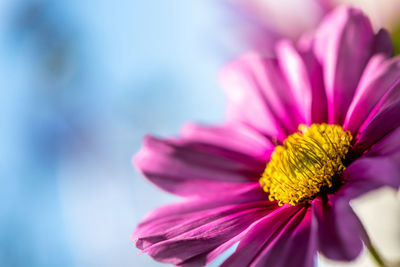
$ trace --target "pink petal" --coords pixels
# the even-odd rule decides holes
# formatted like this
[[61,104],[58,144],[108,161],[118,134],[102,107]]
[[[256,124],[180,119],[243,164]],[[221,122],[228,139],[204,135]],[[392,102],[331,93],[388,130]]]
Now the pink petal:
[[354,151],[361,153],[368,149],[377,142],[395,129],[400,126],[400,120],[397,118],[400,118],[400,98],[399,100],[390,104],[383,108],[371,119],[367,123],[361,127],[359,137],[358,135],[357,141],[353,148]]
[[396,91],[400,91],[400,57],[388,60],[382,55],[378,55],[371,58],[364,72],[356,91],[352,102],[350,106],[345,120],[344,127],[352,132],[354,137],[357,133],[359,128],[371,112],[375,109],[379,109],[379,103],[383,103],[385,99]]
[[229,257],[221,266],[239,267],[244,266],[275,266],[279,267],[300,266],[313,266],[313,258],[316,253],[311,236],[311,216],[305,207],[297,207],[287,206],[279,209],[267,216],[252,227],[240,243],[234,254]]
[[253,225],[257,223],[257,221],[253,223],[248,227],[248,228],[229,240],[215,248],[211,250],[196,256],[184,261],[184,262],[178,264],[177,266],[187,267],[198,266],[202,266],[206,265],[211,262],[230,247],[243,238],[243,237],[249,230],[252,226]]
[[[208,195],[228,193],[232,190],[245,184],[257,182],[263,171],[271,149],[271,144],[265,139],[263,144],[258,137],[242,130],[235,132],[235,128],[229,129],[218,128],[202,129],[200,134],[189,133],[186,129],[183,138],[164,140],[149,136],[145,138],[143,146],[134,159],[134,164],[149,180],[162,189],[181,196],[196,195]],[[237,150],[248,144],[249,148],[243,151]],[[218,142],[223,138],[227,140],[223,142]],[[215,141],[209,142],[214,137]]]
[[277,204],[266,200],[265,193],[262,200],[253,200],[255,197],[249,192],[242,195],[233,196],[228,202],[226,198],[219,198],[203,200],[193,200],[185,203],[175,204],[174,207],[166,207],[158,209],[157,214],[150,217],[140,224],[134,235],[136,240],[136,246],[149,254],[150,256],[159,261],[187,266],[194,265],[203,265],[211,261],[230,246],[240,239],[242,232],[246,230],[251,224],[265,216],[278,207]]
[[298,43],[298,48],[306,67],[310,82],[312,96],[311,109],[311,118],[313,123],[320,123],[327,122],[328,120],[327,99],[323,79],[323,74],[321,65],[318,61],[313,51],[315,43],[314,38],[310,35],[304,35]]
[[348,181],[340,190],[340,194],[349,199],[355,198],[370,191],[383,186],[389,186],[399,190],[400,184],[400,151],[396,154],[385,157],[367,158],[358,160],[351,165],[345,172],[345,176]]
[[312,120],[311,116],[312,112],[312,98],[313,86],[311,82],[307,67],[301,56],[289,41],[281,41],[277,46],[276,50],[283,72],[283,74],[286,78],[290,86],[292,96],[296,104],[299,108],[300,113],[306,124],[311,124]]
[[312,221],[312,210],[308,208],[307,213],[300,224],[296,227],[294,231],[289,238],[285,247],[287,254],[287,261],[284,266],[302,266],[306,267],[315,265],[317,248],[317,234],[316,223]]
[[156,260],[168,263],[179,264],[196,256],[214,249],[233,238],[248,227],[251,223],[259,219],[266,214],[261,211],[264,211],[260,208],[245,211],[210,222],[197,228],[170,239],[155,244],[145,250],[150,256]]
[[315,42],[315,52],[323,67],[326,92],[328,100],[329,123],[342,124],[356,88],[364,68],[373,51],[375,42],[374,35],[371,25],[368,19],[359,10],[343,7],[337,9],[331,13],[325,18],[316,32]]
[[267,138],[258,132],[240,124],[233,124],[220,127],[209,127],[196,124],[188,124],[183,127],[181,134],[184,141],[190,141],[212,145],[217,147],[221,147],[228,150],[238,151],[239,152],[255,158],[256,159],[263,162],[267,162],[271,153],[274,151],[274,144]]
[[260,266],[258,267],[269,266],[285,267],[296,266],[309,267],[314,266],[316,253],[316,241],[315,237],[316,231],[313,229],[311,219],[312,219],[311,210],[307,210],[307,212],[299,223],[301,216],[299,214],[299,218],[295,218],[288,223],[287,227],[273,242],[273,243],[264,249],[254,262],[254,266]]
[[199,255],[189,259],[185,261],[180,264],[177,265],[186,267],[191,266],[203,266],[209,263],[217,257],[227,249],[233,245],[237,242],[243,239],[243,237],[247,235],[249,231],[251,231],[252,227],[257,224],[259,220],[254,222],[250,225],[250,226],[240,233],[234,237],[212,250]]
[[344,178],[347,182],[342,187],[337,194],[348,199],[355,198],[365,193],[383,186],[390,186],[397,190],[400,186],[400,127],[394,131],[376,144],[366,154],[364,158],[359,159],[354,162],[343,172]]
[[349,204],[347,199],[336,197],[338,198],[333,198],[329,201],[323,201],[320,199],[316,199],[312,202],[313,212],[318,224],[318,250],[324,254],[328,258],[333,260],[346,261],[354,260],[360,253],[363,247],[360,235],[360,227],[358,219]]
[[376,54],[382,54],[388,58],[393,57],[394,51],[393,44],[389,33],[384,29],[380,29],[376,35],[375,34],[375,38],[373,48],[373,53]]
[[192,198],[188,198],[187,201],[180,203],[168,205],[154,210],[150,213],[140,225],[140,226],[145,225],[153,221],[170,216],[199,211],[234,204],[239,204],[254,201],[264,200],[268,197],[262,189],[258,183],[254,183],[250,185],[244,185],[231,192],[230,196],[223,195],[219,195],[211,197],[205,198],[198,198],[196,197]]
[[[253,183],[255,184],[240,187],[235,190],[228,196],[224,195],[220,195],[204,198],[190,198],[186,201],[161,207],[154,210],[148,215],[145,218],[139,225],[136,231],[133,235],[137,237],[144,235],[157,231],[152,222],[157,222],[161,227],[163,223],[168,224],[169,220],[173,221],[176,216],[181,217],[184,215],[191,216],[189,214],[203,211],[231,205],[262,201],[266,200],[268,196],[266,194],[259,185],[258,183]],[[152,232],[147,232],[148,229]]]
[[276,137],[280,140],[284,139],[286,135],[297,130],[298,124],[305,122],[292,96],[288,85],[283,75],[277,60],[273,59],[264,58],[254,54],[250,54],[237,61],[231,63],[221,72],[221,82],[227,93],[229,98],[228,107],[228,116],[231,121],[238,121],[250,126],[268,136]]
[[400,151],[400,127],[399,127],[394,130],[388,134],[381,140],[372,146],[371,148],[366,154],[367,157],[382,156],[389,156],[396,153]]

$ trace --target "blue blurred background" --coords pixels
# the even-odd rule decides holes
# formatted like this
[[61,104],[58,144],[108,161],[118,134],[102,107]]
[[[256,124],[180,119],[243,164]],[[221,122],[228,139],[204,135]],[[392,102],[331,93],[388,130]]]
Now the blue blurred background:
[[223,119],[224,98],[217,84],[218,69],[229,55],[223,48],[229,34],[222,21],[221,8],[213,1],[146,0],[82,1],[0,0],[0,124],[0,175],[1,179],[0,226],[0,266],[160,266],[145,255],[138,256],[131,240],[131,234],[139,220],[153,208],[176,199],[149,185],[131,166],[131,158],[139,148],[143,134],[150,133],[164,136],[178,133],[181,125],[187,121],[216,122]]

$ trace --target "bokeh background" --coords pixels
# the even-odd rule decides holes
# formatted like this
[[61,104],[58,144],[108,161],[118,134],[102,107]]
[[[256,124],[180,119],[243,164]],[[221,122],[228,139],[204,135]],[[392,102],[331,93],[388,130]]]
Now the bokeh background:
[[[235,31],[231,10],[224,5],[213,0],[191,1],[167,0],[117,0],[113,1],[93,0],[82,1],[72,0],[2,0],[0,4],[0,149],[0,266],[8,267],[21,266],[108,266],[162,266],[145,255],[139,255],[131,240],[131,234],[139,220],[153,208],[178,199],[151,186],[131,167],[131,158],[139,149],[142,137],[148,133],[164,136],[175,135],[184,123],[191,121],[218,123],[224,118],[224,97],[217,82],[218,72],[222,64],[246,48]],[[217,266],[227,255],[223,255],[212,266]],[[392,199],[396,199],[396,194],[388,192]]]
[[0,215],[0,266],[158,266],[145,255],[138,256],[130,237],[138,221],[154,207],[175,199],[149,185],[132,167],[131,158],[139,149],[142,137],[148,132],[162,136],[176,134],[183,123],[191,120],[213,122],[220,121],[223,113],[223,96],[216,82],[219,68],[227,54],[221,54],[219,11],[211,1],[148,0],[144,1],[107,1],[12,0],[0,2],[0,116],[1,120],[0,141],[1,210]]

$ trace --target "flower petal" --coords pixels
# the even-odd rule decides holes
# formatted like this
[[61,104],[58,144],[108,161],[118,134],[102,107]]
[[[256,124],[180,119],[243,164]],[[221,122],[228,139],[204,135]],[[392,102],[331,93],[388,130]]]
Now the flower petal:
[[344,178],[347,182],[339,191],[337,194],[348,199],[355,198],[365,193],[383,186],[389,186],[398,189],[400,186],[400,128],[397,128],[396,130],[372,147],[370,151],[366,154],[364,158],[359,159],[354,162],[343,172]]
[[315,247],[313,243],[310,212],[305,207],[287,206],[279,209],[267,216],[252,227],[240,243],[236,250],[221,266],[239,267],[244,266],[275,266],[279,267],[300,266],[313,266],[313,258],[315,254]]
[[221,72],[221,82],[227,93],[229,98],[228,107],[228,116],[231,121],[237,121],[250,126],[268,136],[276,137],[282,141],[288,134],[297,130],[298,124],[304,122],[300,112],[292,96],[288,85],[282,74],[278,61],[275,59],[264,58],[255,54],[249,54],[238,60],[231,63]]
[[321,64],[318,61],[313,51],[315,44],[315,39],[310,35],[304,35],[297,45],[300,52],[307,68],[308,73],[310,81],[312,94],[311,114],[312,122],[315,123],[322,123],[328,121],[328,117],[327,100],[325,87],[323,79],[323,73]]
[[391,37],[387,30],[381,28],[375,36],[373,51],[374,54],[382,54],[388,58],[393,57],[394,51],[394,49]]
[[312,202],[313,212],[318,224],[318,250],[324,254],[328,258],[333,260],[346,261],[354,260],[359,255],[362,250],[363,246],[360,235],[361,235],[359,220],[350,206],[347,199],[332,197],[330,201],[323,201],[320,199],[316,199]]
[[[254,266],[264,267],[265,266],[288,267],[292,266],[307,267],[314,266],[316,253],[316,249],[315,230],[313,229],[311,219],[312,219],[311,210],[308,209],[306,214],[299,215],[299,218],[295,218],[291,221],[288,224],[287,230],[282,231],[282,232],[273,243],[264,249],[254,262]],[[299,224],[300,216],[304,216]]]
[[193,142],[207,144],[233,151],[239,151],[260,161],[265,162],[269,160],[270,155],[274,149],[274,144],[267,138],[258,132],[240,124],[232,124],[220,127],[210,127],[191,123],[193,124],[186,124],[183,128],[181,133],[182,137],[185,141],[191,141]]
[[[184,267],[203,266],[211,262],[230,247],[243,238],[243,237],[249,230],[252,226],[250,225],[248,228],[219,246],[218,247],[206,252],[193,257],[178,264],[176,265],[179,266]],[[254,222],[252,225],[256,223],[258,222]]]
[[276,49],[279,61],[284,74],[290,86],[292,95],[307,125],[313,122],[319,122],[326,121],[326,99],[322,77],[321,67],[312,56],[310,51],[299,52],[289,41],[282,41],[277,44]]
[[356,88],[364,68],[374,49],[375,40],[373,31],[369,20],[358,10],[345,7],[336,9],[325,18],[316,32],[315,42],[315,54],[323,66],[325,87],[328,100],[329,123],[342,124]]
[[366,154],[367,157],[382,156],[389,156],[400,151],[400,127],[399,127],[394,130],[388,134],[381,140],[372,146],[371,148]]
[[[138,228],[142,233],[146,226],[146,225],[150,225],[154,221],[162,222],[161,221],[172,216],[178,216],[189,213],[207,210],[229,205],[246,203],[248,202],[261,201],[266,199],[266,194],[259,185],[258,183],[254,183],[250,185],[244,185],[230,192],[232,193],[229,196],[221,195],[205,198],[189,198],[188,201],[183,202],[175,204],[168,205],[154,210],[141,222]],[[154,228],[151,225],[150,228]]]
[[[260,144],[260,140],[253,139],[243,134],[244,132],[237,132],[233,129],[225,129],[220,128],[219,130],[214,129],[210,129],[207,137],[203,134],[195,135],[186,131],[183,138],[164,140],[149,136],[144,139],[144,143],[142,148],[134,159],[134,164],[149,180],[162,189],[175,194],[183,196],[204,194],[205,195],[222,194],[247,183],[257,182],[265,167],[265,162],[269,156],[267,152],[272,150],[269,143],[264,143],[267,147],[260,147],[257,151],[254,147]],[[228,140],[223,143],[213,142],[204,142],[204,138],[208,139],[217,138],[217,134],[219,139],[224,137]],[[241,152],[234,149],[247,145],[252,148]],[[261,159],[261,154],[265,154],[265,159]],[[203,127],[203,133],[208,132]],[[238,143],[230,147],[229,144]],[[256,154],[258,158],[254,157]]]
[[364,72],[356,91],[352,102],[350,106],[345,120],[344,127],[352,132],[353,136],[356,136],[359,128],[373,110],[379,110],[379,103],[383,103],[385,99],[395,92],[400,90],[400,57],[388,60],[382,55],[378,55],[371,58]]
[[398,119],[400,116],[400,99],[382,108],[377,115],[376,115],[360,128],[360,133],[357,139],[357,141],[353,148],[354,151],[361,154],[388,134],[389,134],[398,127],[400,126],[400,120]]
[[156,260],[168,263],[179,264],[198,255],[216,248],[225,242],[230,240],[243,231],[253,222],[267,214],[262,212],[265,208],[260,208],[256,209],[252,209],[244,211],[215,220],[173,238],[163,241],[151,246],[145,250],[150,256]]
[[257,200],[257,195],[251,189],[250,191],[234,196],[229,199],[225,198],[218,198],[203,200],[193,200],[186,202],[164,207],[157,210],[156,213],[147,218],[144,222],[140,224],[134,235],[136,238],[136,246],[149,254],[150,256],[159,261],[187,266],[194,265],[203,265],[212,260],[235,242],[239,240],[243,233],[251,224],[265,216],[279,207],[275,202],[271,202],[265,199],[265,192],[262,200]]

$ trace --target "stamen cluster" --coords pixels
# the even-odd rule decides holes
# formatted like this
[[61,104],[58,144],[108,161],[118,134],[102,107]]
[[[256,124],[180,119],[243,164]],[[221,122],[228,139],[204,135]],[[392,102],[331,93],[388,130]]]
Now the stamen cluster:
[[344,131],[341,126],[337,125],[319,124],[313,124],[309,127],[304,125],[299,125],[299,132],[293,134],[287,137],[283,144],[276,147],[266,168],[262,176],[259,181],[264,191],[268,193],[271,201],[275,200],[279,201],[279,205],[286,203],[293,205],[313,199],[320,191],[322,187],[332,187],[333,183],[333,177],[342,172],[345,168],[343,161],[351,145],[352,136],[349,131]]

